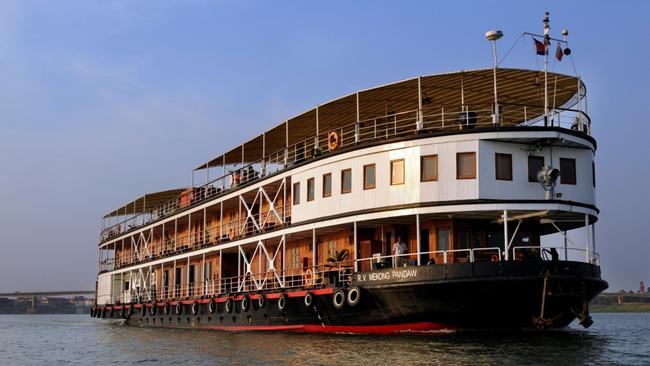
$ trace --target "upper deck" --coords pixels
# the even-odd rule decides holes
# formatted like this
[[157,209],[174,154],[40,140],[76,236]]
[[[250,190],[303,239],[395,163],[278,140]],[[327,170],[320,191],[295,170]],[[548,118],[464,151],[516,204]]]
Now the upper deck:
[[[229,193],[251,182],[260,180],[295,167],[313,159],[385,143],[437,135],[465,134],[490,131],[525,130],[559,130],[588,140],[595,149],[595,142],[590,135],[590,119],[582,110],[580,101],[585,95],[584,84],[576,77],[549,73],[549,85],[551,105],[548,120],[544,116],[544,77],[541,71],[509,69],[497,69],[497,80],[499,87],[499,112],[497,119],[494,114],[492,69],[418,77],[354,93],[319,106],[290,119],[225,153],[197,167],[194,172],[203,171],[206,179],[197,185],[193,181],[192,187],[144,196],[104,216],[104,223],[100,238],[102,242],[181,211],[201,202]],[[336,146],[333,150],[330,139],[333,131],[336,135]]]

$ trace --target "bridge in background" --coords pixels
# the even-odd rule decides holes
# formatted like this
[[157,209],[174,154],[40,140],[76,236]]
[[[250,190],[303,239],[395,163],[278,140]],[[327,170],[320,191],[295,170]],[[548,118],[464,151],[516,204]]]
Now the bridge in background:
[[96,294],[94,290],[87,291],[79,290],[74,290],[70,291],[51,291],[29,292],[20,292],[20,291],[9,293],[0,293],[0,297],[38,297],[61,296],[71,296],[92,295]]
[[[18,292],[4,293],[0,293],[0,298],[31,298],[31,309],[28,310],[28,313],[36,313],[39,302],[39,297],[73,297],[91,295],[87,297],[91,297],[94,298],[95,292],[94,290],[73,290],[69,291],[48,291],[26,292],[16,291]],[[78,303],[77,306],[78,309],[84,307],[84,303]]]

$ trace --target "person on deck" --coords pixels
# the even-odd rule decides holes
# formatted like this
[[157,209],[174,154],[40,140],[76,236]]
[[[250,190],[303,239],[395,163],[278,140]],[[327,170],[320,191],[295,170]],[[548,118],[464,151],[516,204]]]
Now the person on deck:
[[401,237],[398,236],[396,241],[393,246],[394,256],[395,254],[395,259],[393,262],[393,266],[395,267],[399,267],[403,266],[404,261],[404,257],[400,255],[406,254],[407,250],[406,244],[402,242]]

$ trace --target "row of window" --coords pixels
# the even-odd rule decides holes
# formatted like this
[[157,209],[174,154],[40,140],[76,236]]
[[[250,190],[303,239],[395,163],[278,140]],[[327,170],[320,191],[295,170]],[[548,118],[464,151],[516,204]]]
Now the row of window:
[[[456,155],[456,179],[476,179],[476,152],[463,152]],[[438,181],[438,155],[421,156],[420,163],[420,182]],[[513,177],[512,154],[495,153],[495,174],[497,180],[503,180],[512,181]],[[576,185],[576,160],[571,158],[560,158],[560,184]],[[401,185],[405,183],[405,162],[403,158],[390,161],[390,185]],[[537,182],[537,173],[545,165],[544,156],[528,156],[528,182]],[[368,164],[363,166],[363,190],[376,188],[376,164]],[[341,194],[352,192],[352,170],[348,168],[341,171]],[[332,173],[327,173],[322,176],[322,197],[330,197],[332,193]],[[307,201],[315,200],[315,178],[308,178],[307,183]],[[295,182],[293,186],[293,205],[300,204],[300,182]]]
[[[497,180],[505,180],[512,181],[513,177],[512,170],[512,154],[495,153],[495,175]],[[576,160],[572,158],[560,158],[560,184],[577,185],[576,172]],[[528,182],[537,182],[537,174],[545,164],[545,160],[543,156],[528,156]]]

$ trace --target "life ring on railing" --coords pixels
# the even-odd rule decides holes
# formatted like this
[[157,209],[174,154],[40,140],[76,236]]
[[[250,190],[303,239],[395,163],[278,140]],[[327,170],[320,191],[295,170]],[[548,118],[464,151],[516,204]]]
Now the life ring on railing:
[[311,269],[308,269],[304,272],[303,277],[303,278],[305,286],[313,286],[314,282],[314,278],[313,273]]
[[264,294],[260,294],[258,300],[258,307],[260,308],[264,308],[266,300],[266,299]]
[[181,315],[183,311],[183,305],[180,301],[176,303],[175,310],[176,315]]
[[146,305],[144,304],[142,304],[142,306],[140,310],[140,313],[141,317],[145,317],[147,313]]
[[208,303],[208,310],[211,314],[215,312],[216,308],[216,304],[214,300],[215,299],[210,299],[210,301]]
[[165,315],[169,315],[170,311],[170,303],[168,302],[166,302],[163,307],[163,312]]
[[191,309],[192,315],[197,315],[199,311],[199,305],[197,301],[194,301],[191,306]]
[[492,255],[491,258],[491,262],[498,262],[499,260],[498,256],[496,255]]
[[151,316],[155,316],[157,313],[157,306],[155,301],[154,300],[151,304],[150,310],[149,311]]
[[338,146],[339,142],[339,136],[337,132],[335,131],[330,131],[328,134],[328,149],[331,151],[335,150]]

